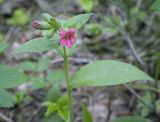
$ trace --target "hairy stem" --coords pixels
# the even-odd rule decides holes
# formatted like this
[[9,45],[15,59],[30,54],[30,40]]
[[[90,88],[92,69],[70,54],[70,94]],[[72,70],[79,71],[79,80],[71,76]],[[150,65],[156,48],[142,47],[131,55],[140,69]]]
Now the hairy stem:
[[66,48],[64,45],[63,49],[64,55],[64,66],[65,74],[67,89],[67,91],[69,103],[69,122],[73,122],[73,115],[72,102],[72,93],[71,95],[72,90],[70,86],[69,76],[68,71],[68,58],[66,54]]

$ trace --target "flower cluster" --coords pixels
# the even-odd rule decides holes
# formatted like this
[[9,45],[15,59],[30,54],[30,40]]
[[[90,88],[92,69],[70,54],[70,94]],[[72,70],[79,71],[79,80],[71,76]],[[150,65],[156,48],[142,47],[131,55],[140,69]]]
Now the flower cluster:
[[43,31],[48,30],[48,34],[49,32],[53,33],[51,34],[52,36],[56,33],[58,32],[60,40],[59,41],[60,46],[66,46],[67,48],[71,48],[74,44],[76,41],[76,29],[74,28],[69,28],[66,30],[62,29],[57,21],[54,19],[48,14],[43,14],[42,17],[43,21],[35,20],[33,23],[34,28],[38,29],[43,30]]

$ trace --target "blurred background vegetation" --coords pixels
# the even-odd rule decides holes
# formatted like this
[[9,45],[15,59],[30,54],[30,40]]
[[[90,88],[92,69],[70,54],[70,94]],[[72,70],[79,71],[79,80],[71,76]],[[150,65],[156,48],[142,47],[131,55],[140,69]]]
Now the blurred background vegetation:
[[[41,13],[50,13],[54,18],[64,19],[82,13],[87,13],[92,12],[94,14],[88,23],[81,30],[78,35],[78,48],[76,53],[70,59],[70,73],[72,74],[79,67],[87,63],[91,60],[104,59],[111,59],[123,61],[137,66],[154,78],[156,81],[144,82],[140,81],[131,83],[126,86],[121,85],[108,87],[83,88],[74,91],[74,96],[76,100],[74,104],[75,112],[75,122],[81,122],[81,103],[87,104],[92,112],[95,120],[95,122],[125,122],[125,120],[114,120],[115,118],[120,116],[135,115],[144,117],[150,122],[160,122],[160,90],[159,86],[160,76],[160,0],[0,0],[0,62],[1,68],[6,65],[10,68],[14,68],[19,69],[27,75],[27,82],[22,85],[4,90],[0,89],[0,122],[51,122],[53,118],[56,122],[60,122],[57,116],[44,117],[46,109],[41,105],[45,100],[56,101],[60,95],[66,90],[66,86],[62,83],[64,80],[64,76],[62,59],[53,50],[41,53],[12,55],[13,50],[18,47],[23,43],[35,37],[41,37],[41,31],[33,29],[32,22],[35,20],[40,18]],[[141,118],[138,120],[134,120],[134,122],[142,122]],[[3,78],[1,75],[0,79]]]

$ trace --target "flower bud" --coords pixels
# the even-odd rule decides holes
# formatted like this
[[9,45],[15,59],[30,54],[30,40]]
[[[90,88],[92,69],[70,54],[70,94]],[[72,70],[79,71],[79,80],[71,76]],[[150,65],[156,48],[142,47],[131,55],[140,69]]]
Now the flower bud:
[[54,28],[53,28],[49,30],[44,30],[42,31],[42,35],[48,39],[52,38],[54,36],[55,32]]
[[35,20],[33,23],[34,28],[39,29],[39,27],[40,25],[38,20]]
[[47,30],[51,29],[51,25],[46,22],[42,21],[40,21],[36,20],[36,22],[35,20],[33,26],[34,24],[34,28],[42,30]]
[[52,16],[47,13],[43,13],[45,14],[42,14],[42,19],[47,22],[50,22],[50,19],[53,18]]

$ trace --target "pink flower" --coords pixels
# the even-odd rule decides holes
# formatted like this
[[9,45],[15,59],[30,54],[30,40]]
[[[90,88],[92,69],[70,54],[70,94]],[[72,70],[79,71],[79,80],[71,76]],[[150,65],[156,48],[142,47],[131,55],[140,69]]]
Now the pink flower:
[[40,25],[40,22],[37,20],[36,19],[33,23],[34,28],[39,29]]
[[59,31],[60,39],[60,45],[63,46],[68,46],[66,47],[71,48],[76,41],[76,34],[75,36],[76,32],[76,29],[72,28],[68,29],[67,31],[61,30]]

